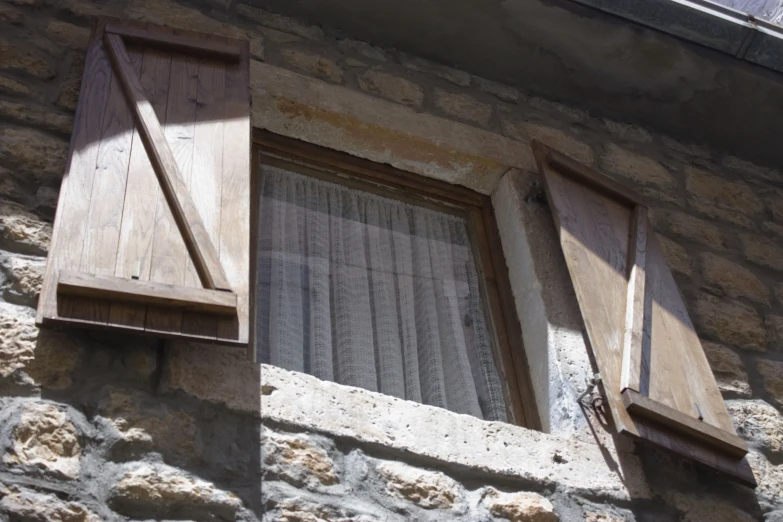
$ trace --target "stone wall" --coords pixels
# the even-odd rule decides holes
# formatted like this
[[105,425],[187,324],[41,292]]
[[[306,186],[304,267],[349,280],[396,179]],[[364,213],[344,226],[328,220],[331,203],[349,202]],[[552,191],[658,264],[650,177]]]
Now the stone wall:
[[[391,49],[379,47],[230,0],[128,0],[98,1],[0,0],[0,454],[0,519],[74,521],[113,520],[280,520],[291,521],[480,520],[703,521],[783,520],[783,173],[701,146],[676,141],[628,123],[611,121]],[[532,246],[551,244],[554,230],[534,192],[529,139],[537,138],[633,187],[649,201],[653,221],[739,431],[752,448],[750,459],[761,486],[753,493],[697,465],[613,438],[602,415],[572,400],[590,367],[582,344],[567,344],[541,358],[541,373],[550,381],[537,387],[546,433],[490,423],[276,369],[248,364],[242,351],[79,331],[39,331],[34,324],[34,312],[75,107],[91,17],[100,13],[250,39],[252,52],[253,125],[491,194],[498,210],[524,224],[539,219],[538,239],[527,229],[529,247],[504,243],[511,266],[518,303],[528,287],[542,293],[543,309],[574,306],[551,297],[551,285],[531,284],[520,266],[533,249],[531,275],[544,279],[543,265],[563,262]],[[553,345],[569,332],[553,329],[543,344]],[[570,290],[561,275],[553,274],[563,301]]]

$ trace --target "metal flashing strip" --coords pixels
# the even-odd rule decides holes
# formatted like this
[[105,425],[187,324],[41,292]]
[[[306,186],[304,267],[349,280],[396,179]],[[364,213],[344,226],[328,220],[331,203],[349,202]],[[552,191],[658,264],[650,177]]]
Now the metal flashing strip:
[[742,60],[762,66],[783,73],[783,28],[754,16],[708,0],[573,0],[579,3],[638,23],[733,56]]

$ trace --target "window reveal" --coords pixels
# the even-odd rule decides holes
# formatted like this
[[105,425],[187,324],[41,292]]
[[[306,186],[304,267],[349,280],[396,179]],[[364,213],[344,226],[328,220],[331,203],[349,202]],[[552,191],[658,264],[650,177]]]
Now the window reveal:
[[490,420],[507,420],[502,388],[492,353],[492,341],[485,318],[476,267],[465,218],[310,177],[267,165],[262,165],[260,215],[258,254],[257,342],[258,360],[330,380],[444,408]]

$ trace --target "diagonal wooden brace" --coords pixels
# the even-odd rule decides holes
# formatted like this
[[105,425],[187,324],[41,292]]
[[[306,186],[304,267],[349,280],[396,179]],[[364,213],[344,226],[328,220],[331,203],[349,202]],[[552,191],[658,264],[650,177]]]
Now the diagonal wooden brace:
[[220,263],[218,253],[210,239],[206,229],[187,188],[154,110],[148,99],[131,63],[121,36],[116,34],[106,33],[104,39],[110,57],[139,125],[140,135],[144,141],[150,156],[150,160],[158,176],[159,181],[200,278],[205,288],[218,290],[231,291],[230,285]]

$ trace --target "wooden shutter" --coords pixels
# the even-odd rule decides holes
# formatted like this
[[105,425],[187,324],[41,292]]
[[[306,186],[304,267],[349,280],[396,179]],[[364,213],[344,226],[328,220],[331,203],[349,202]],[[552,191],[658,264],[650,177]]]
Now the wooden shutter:
[[67,168],[61,189],[52,242],[38,310],[39,324],[71,324],[243,345],[248,342],[248,308],[250,189],[249,49],[247,42],[148,25],[102,18],[95,25],[88,50]]
[[724,472],[749,485],[756,485],[746,458],[747,446],[737,435],[673,277],[665,262],[660,245],[648,224],[647,209],[637,196],[610,179],[534,141],[533,148],[585,325],[614,423],[619,432],[660,446]]

